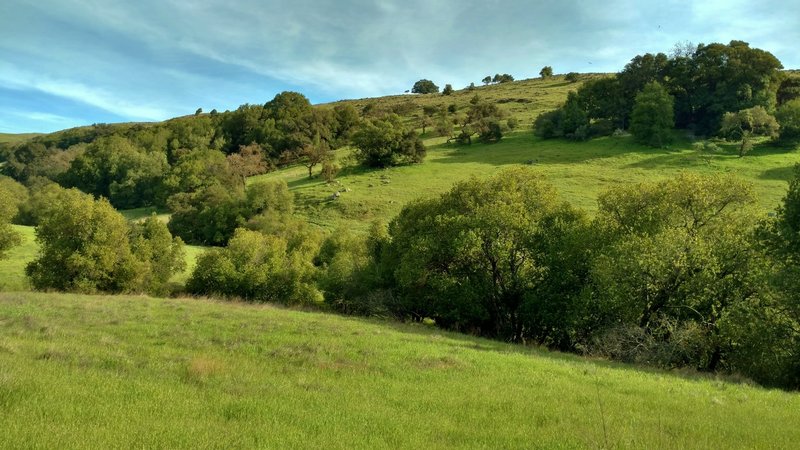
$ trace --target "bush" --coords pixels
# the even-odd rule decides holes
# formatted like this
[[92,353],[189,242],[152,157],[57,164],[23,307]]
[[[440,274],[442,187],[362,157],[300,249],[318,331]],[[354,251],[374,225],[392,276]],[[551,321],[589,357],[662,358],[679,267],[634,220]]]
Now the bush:
[[73,189],[64,191],[56,195],[60,203],[51,205],[40,215],[35,237],[41,249],[38,257],[27,265],[26,272],[34,288],[87,293],[104,292],[112,293],[143,292],[163,293],[166,282],[176,272],[183,268],[183,253],[181,240],[173,240],[165,226],[155,218],[148,219],[142,224],[130,226],[125,218],[120,214],[105,199],[95,200],[90,196]]
[[795,99],[785,103],[778,108],[775,115],[780,127],[779,137],[781,141],[789,143],[800,141],[800,99]]
[[448,96],[453,94],[454,90],[451,84],[446,84],[442,92],[442,94]]
[[425,156],[426,150],[421,140],[415,131],[405,129],[400,121],[399,116],[391,115],[383,119],[365,120],[353,136],[353,143],[357,150],[356,156],[360,163],[369,167],[387,167],[407,163],[421,163]]
[[563,109],[558,109],[540,114],[534,122],[534,134],[540,138],[547,139],[563,137],[563,127],[564,113]]
[[579,81],[580,76],[581,75],[575,72],[570,72],[565,75],[565,80],[571,83],[575,83],[575,82]]
[[286,304],[313,304],[322,299],[313,282],[315,270],[308,255],[296,249],[291,248],[287,240],[280,237],[238,228],[226,248],[209,250],[198,259],[197,265],[187,283],[187,289],[190,293],[198,295],[215,295],[240,298],[246,301],[257,302],[272,302]]

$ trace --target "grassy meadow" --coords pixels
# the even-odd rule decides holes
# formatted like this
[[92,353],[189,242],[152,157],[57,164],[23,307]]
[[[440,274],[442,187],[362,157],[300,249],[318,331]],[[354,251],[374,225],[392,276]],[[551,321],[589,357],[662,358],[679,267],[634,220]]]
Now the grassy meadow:
[[[487,176],[512,165],[529,165],[557,188],[565,200],[590,211],[595,210],[597,195],[612,185],[666,178],[685,170],[707,173],[733,172],[754,183],[760,208],[766,213],[774,210],[785,194],[792,167],[800,161],[800,154],[797,150],[761,145],[743,158],[739,158],[735,146],[722,144],[718,154],[697,154],[688,138],[682,137],[669,149],[655,149],[636,144],[630,136],[606,137],[584,142],[573,142],[565,140],[542,140],[534,137],[530,130],[521,130],[505,137],[499,143],[462,146],[444,143],[442,138],[428,139],[428,157],[419,165],[371,170],[355,167],[348,161],[349,149],[339,150],[340,166],[345,167],[332,185],[318,178],[308,179],[306,167],[299,166],[251,178],[250,182],[269,179],[285,179],[295,194],[299,212],[312,222],[327,228],[342,225],[363,230],[373,219],[390,220],[407,202],[419,197],[435,195],[449,189],[455,182],[474,176]],[[333,202],[329,197],[338,190],[341,196]]]
[[161,300],[144,297],[17,293],[0,293],[0,425],[3,448],[22,448],[602,448],[792,448],[800,439],[800,395],[719,381],[640,369],[442,332],[426,325],[414,326],[257,306],[192,299]]

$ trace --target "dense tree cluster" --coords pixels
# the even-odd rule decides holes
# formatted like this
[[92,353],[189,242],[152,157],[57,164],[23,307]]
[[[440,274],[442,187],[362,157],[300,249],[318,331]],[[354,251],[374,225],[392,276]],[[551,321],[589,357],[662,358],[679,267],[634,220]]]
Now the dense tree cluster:
[[27,265],[26,272],[35,288],[88,293],[101,292],[117,293],[144,292],[163,294],[167,292],[169,278],[175,273],[183,270],[185,266],[182,241],[172,237],[164,224],[153,216],[143,222],[131,224],[104,199],[97,200],[77,190],[57,188],[52,194],[54,200],[39,216],[36,231],[36,238],[40,248],[38,257]]
[[[662,53],[635,56],[616,76],[592,80],[581,86],[558,113],[549,113],[537,122],[536,133],[543,137],[591,137],[592,133],[577,133],[574,121],[561,119],[580,110],[581,122],[588,125],[607,120],[612,126],[602,126],[607,130],[637,128],[643,130],[640,113],[636,126],[634,122],[637,103],[650,102],[648,128],[658,121],[660,129],[671,123],[680,128],[690,128],[700,135],[715,135],[719,133],[725,114],[761,107],[770,114],[774,113],[777,105],[785,103],[795,97],[795,79],[781,72],[782,64],[771,53],[751,47],[743,41],[731,41],[728,45],[716,43],[694,47],[687,51],[677,52],[670,57]],[[645,143],[661,147],[667,134],[661,131],[654,133],[652,129],[640,138]],[[658,83],[666,91],[657,95],[662,99],[660,108],[653,108],[652,103],[656,94],[652,83]],[[665,94],[672,98],[673,108],[666,108]],[[657,110],[661,111],[661,118],[654,115]],[[639,97],[646,89],[645,98]]]
[[533,342],[568,351],[587,352],[630,362],[740,373],[767,384],[796,387],[800,344],[799,309],[800,250],[797,214],[800,209],[800,170],[776,219],[767,221],[752,213],[753,187],[735,177],[682,174],[673,180],[613,188],[600,197],[596,218],[559,200],[552,187],[530,171],[514,169],[488,179],[473,179],[458,184],[439,198],[411,202],[386,229],[376,226],[366,238],[338,232],[323,243],[317,261],[321,271],[319,285],[330,305],[346,313],[391,316],[406,320],[434,319],[437,326],[507,340]]
[[355,130],[361,122],[360,113],[351,105],[338,105],[332,108],[314,108],[303,95],[285,91],[264,105],[243,105],[235,111],[205,115],[201,114],[171,120],[158,124],[142,124],[98,125],[62,131],[3,148],[0,156],[5,162],[1,170],[5,174],[31,187],[53,182],[107,198],[115,208],[127,209],[148,206],[166,207],[172,195],[196,192],[214,184],[233,190],[236,184],[243,185],[245,178],[266,172],[277,166],[301,162],[312,171],[330,157],[330,151],[349,144]]

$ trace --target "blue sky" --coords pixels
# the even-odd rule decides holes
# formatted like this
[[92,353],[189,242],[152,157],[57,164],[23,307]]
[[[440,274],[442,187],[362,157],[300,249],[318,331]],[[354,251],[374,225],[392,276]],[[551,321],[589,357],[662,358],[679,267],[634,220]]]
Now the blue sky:
[[265,0],[1,0],[0,5],[0,132],[45,132],[98,122],[153,121],[193,113],[197,108],[227,110],[244,103],[264,103],[284,89],[305,93],[314,102],[402,93],[421,77],[460,88],[493,73],[510,73],[519,79],[537,76],[540,67],[550,64],[556,72],[617,72],[637,53],[668,51],[678,42],[704,43],[743,40],[775,54],[787,68],[800,68],[800,57],[795,46],[800,40],[800,1],[776,1],[711,0],[707,1],[562,0],[558,1],[512,0],[402,0],[269,1]]

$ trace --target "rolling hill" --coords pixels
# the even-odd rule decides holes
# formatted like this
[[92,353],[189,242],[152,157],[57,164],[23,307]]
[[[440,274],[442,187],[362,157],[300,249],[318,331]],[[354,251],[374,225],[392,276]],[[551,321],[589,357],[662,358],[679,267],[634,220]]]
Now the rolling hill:
[[716,380],[642,369],[441,332],[430,326],[415,326],[208,300],[23,293],[0,294],[0,422],[4,447],[65,448],[135,447],[140,448],[607,448],[792,448],[800,438],[800,395]]

